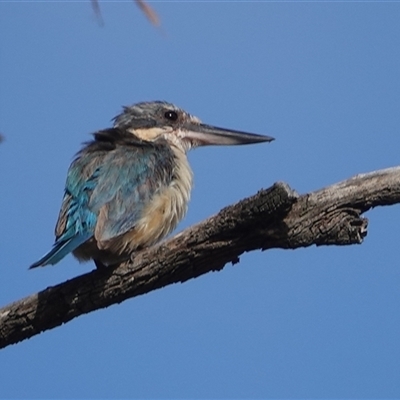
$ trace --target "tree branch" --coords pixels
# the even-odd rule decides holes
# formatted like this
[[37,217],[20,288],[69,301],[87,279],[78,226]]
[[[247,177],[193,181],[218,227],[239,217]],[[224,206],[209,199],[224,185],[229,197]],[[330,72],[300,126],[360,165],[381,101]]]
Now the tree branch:
[[237,263],[241,254],[255,249],[288,248],[292,249],[314,245],[339,245],[360,244],[367,233],[367,220],[360,215],[373,207],[400,203],[400,166],[360,175],[318,191],[299,196],[286,184],[278,183],[266,190],[261,190],[255,195],[223,209],[218,214],[162,243],[134,254],[132,260],[116,267],[93,271],[15,302],[0,309],[0,349],[67,322],[80,315],[121,302],[129,298],[178,282],[183,282],[211,271],[221,270],[228,262]]

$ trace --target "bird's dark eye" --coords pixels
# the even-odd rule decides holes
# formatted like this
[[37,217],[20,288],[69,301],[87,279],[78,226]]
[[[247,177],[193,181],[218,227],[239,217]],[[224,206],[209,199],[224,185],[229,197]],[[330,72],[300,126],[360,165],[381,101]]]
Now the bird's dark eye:
[[177,121],[178,117],[178,114],[174,111],[167,111],[164,113],[164,117],[169,120],[175,122],[173,121]]

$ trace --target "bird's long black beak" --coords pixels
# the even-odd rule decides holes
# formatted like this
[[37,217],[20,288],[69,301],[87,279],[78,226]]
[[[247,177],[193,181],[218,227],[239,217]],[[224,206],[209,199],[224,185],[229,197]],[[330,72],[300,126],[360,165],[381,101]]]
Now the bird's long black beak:
[[201,124],[191,123],[184,128],[186,137],[190,140],[194,142],[199,146],[210,145],[240,145],[267,142],[271,142],[275,139],[273,137],[267,136],[222,128],[200,123]]

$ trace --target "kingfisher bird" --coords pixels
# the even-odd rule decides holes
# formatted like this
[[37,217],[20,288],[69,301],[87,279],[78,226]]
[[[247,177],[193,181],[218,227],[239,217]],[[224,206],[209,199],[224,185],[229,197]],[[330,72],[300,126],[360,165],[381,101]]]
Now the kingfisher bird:
[[113,118],[113,127],[95,132],[91,141],[87,142],[77,154],[68,171],[61,208],[55,230],[56,239],[52,249],[29,268],[56,264],[71,252],[80,261],[93,260],[98,269],[129,259],[133,252],[157,243],[174,229],[186,213],[192,187],[193,175],[186,156],[187,151],[198,146],[213,145],[238,145],[273,141],[273,137],[220,128],[202,123],[199,119],[174,105],[163,101],[137,103],[123,108],[122,113]]

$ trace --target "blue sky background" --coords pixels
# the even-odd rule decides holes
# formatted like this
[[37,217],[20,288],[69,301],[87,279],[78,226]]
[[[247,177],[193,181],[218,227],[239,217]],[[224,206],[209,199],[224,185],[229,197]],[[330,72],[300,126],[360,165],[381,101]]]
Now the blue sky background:
[[[95,130],[107,127],[123,105],[154,99],[171,101],[211,124],[275,136],[276,141],[268,145],[198,149],[189,155],[195,174],[195,186],[188,214],[178,231],[216,213],[222,208],[282,179],[302,194],[361,173],[399,164],[400,130],[400,3],[392,2],[150,2],[162,20],[162,30],[153,28],[132,2],[100,2],[105,26],[99,27],[89,2],[43,2],[1,1],[0,6],[0,130],[7,138],[0,146],[0,215],[1,237],[0,302],[1,306],[91,270],[93,264],[80,264],[70,256],[55,266],[28,272],[27,267],[51,247],[67,169],[80,144]],[[276,250],[243,255],[239,264],[182,284],[177,284],[76,319],[67,324],[0,351],[0,398],[98,397],[181,398],[228,397],[360,397],[400,397],[400,324],[399,205],[368,212],[369,232],[363,246],[309,248],[292,251]]]

